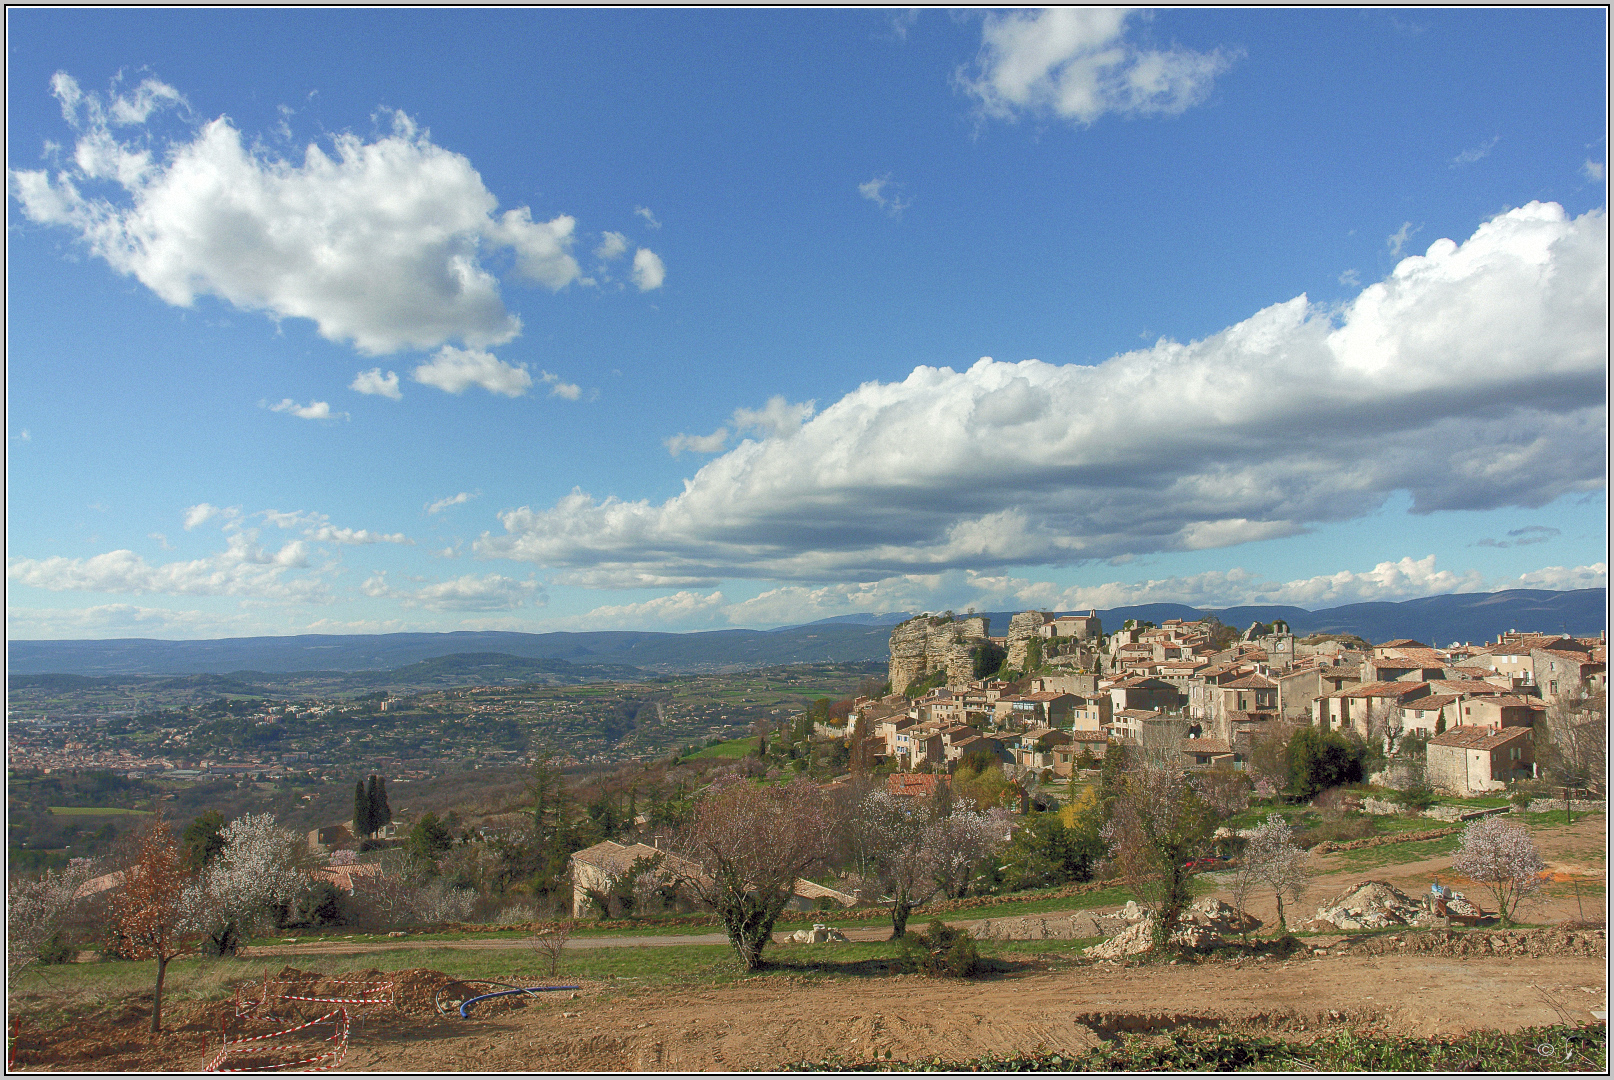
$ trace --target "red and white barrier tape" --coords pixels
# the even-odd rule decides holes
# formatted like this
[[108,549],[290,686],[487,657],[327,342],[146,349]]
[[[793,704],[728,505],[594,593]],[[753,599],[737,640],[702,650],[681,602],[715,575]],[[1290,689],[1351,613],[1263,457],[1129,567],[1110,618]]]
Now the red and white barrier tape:
[[[229,1041],[226,1037],[218,1053],[204,1063],[204,1072],[234,1072],[267,1071],[294,1067],[332,1059],[325,1064],[313,1065],[311,1071],[333,1068],[344,1060],[349,1030],[349,1018],[345,1008],[339,1008],[316,1019],[276,1032]],[[306,1043],[273,1044],[261,1045],[265,1040],[276,1039],[328,1021],[334,1021],[336,1032],[327,1040],[337,1044],[332,1048],[302,1059],[236,1068],[226,1068],[223,1063],[232,1055],[268,1055],[278,1053],[294,1053],[308,1048]]]

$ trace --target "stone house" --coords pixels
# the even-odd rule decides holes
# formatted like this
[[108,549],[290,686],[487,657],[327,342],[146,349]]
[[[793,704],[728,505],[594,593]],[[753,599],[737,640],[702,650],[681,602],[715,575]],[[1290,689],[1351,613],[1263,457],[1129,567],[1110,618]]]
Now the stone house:
[[1584,682],[1594,691],[1603,689],[1606,684],[1606,664],[1595,661],[1589,654],[1558,648],[1538,648],[1531,651],[1530,656],[1532,676],[1540,694],[1549,699],[1569,691]]
[[1124,710],[1173,710],[1179,707],[1182,698],[1177,687],[1171,683],[1161,679],[1150,677],[1140,677],[1119,680],[1109,688],[1113,709],[1118,712]]
[[1460,723],[1460,704],[1463,699],[1457,695],[1443,694],[1433,694],[1408,701],[1399,706],[1399,716],[1403,732],[1407,734],[1431,735],[1438,734]]
[[1370,721],[1375,715],[1392,713],[1411,700],[1429,696],[1430,688],[1426,682],[1383,681],[1362,684],[1320,696],[1315,702],[1314,724],[1324,730],[1343,730],[1350,727],[1363,737],[1367,735]]
[[1226,740],[1204,737],[1183,739],[1179,744],[1189,767],[1199,769],[1221,767],[1236,768],[1233,747]]
[[1432,788],[1462,797],[1504,790],[1509,781],[1534,778],[1535,772],[1533,730],[1527,726],[1496,729],[1458,726],[1430,738],[1426,751],[1425,777]]
[[1077,699],[1075,695],[1050,691],[1035,691],[1010,699],[1010,718],[1017,726],[1034,727],[1069,727]]
[[1487,695],[1462,700],[1459,704],[1460,713],[1457,723],[1466,726],[1496,728],[1529,727],[1544,713],[1546,707],[1540,700],[1506,695]]
[[351,843],[355,838],[348,824],[335,824],[312,830],[308,833],[307,842],[310,851],[316,853],[328,851],[339,845]]

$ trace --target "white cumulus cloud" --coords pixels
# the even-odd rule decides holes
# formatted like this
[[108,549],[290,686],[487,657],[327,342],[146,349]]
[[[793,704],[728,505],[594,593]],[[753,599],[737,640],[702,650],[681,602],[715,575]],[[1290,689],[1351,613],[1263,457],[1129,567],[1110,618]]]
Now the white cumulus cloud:
[[67,591],[124,594],[157,594],[203,596],[238,596],[312,600],[325,598],[325,586],[312,578],[288,578],[288,572],[308,567],[308,548],[303,540],[292,541],[271,552],[258,544],[256,532],[248,529],[229,536],[226,550],[201,559],[153,565],[131,550],[118,550],[87,558],[12,559],[7,563],[7,579],[14,584],[58,592]]
[[561,397],[566,400],[575,401],[580,400],[583,391],[579,385],[566,382],[558,375],[545,371],[541,375],[541,383],[550,386],[551,396]]
[[625,235],[618,232],[607,231],[602,234],[602,240],[599,246],[595,249],[594,254],[599,261],[606,262],[616,259],[625,253],[629,245]]
[[265,402],[265,407],[274,412],[284,412],[303,419],[314,420],[350,420],[348,413],[334,413],[327,401],[312,401],[306,405],[300,405],[289,397],[276,404],[270,405]]
[[52,86],[77,137],[70,164],[57,171],[12,171],[11,187],[29,221],[71,229],[90,251],[120,273],[134,276],[169,304],[190,308],[199,295],[213,295],[237,308],[314,321],[321,335],[372,355],[435,347],[456,340],[472,349],[507,342],[521,331],[521,319],[506,309],[496,277],[480,262],[485,253],[508,251],[519,274],[558,291],[581,273],[570,251],[576,221],[565,215],[535,222],[527,206],[502,212],[469,159],[438,146],[402,112],[394,114],[391,134],[368,140],[346,132],[333,136],[328,149],[309,143],[299,160],[281,158],[241,134],[228,117],[219,117],[172,140],[120,139],[114,125],[144,125],[159,110],[182,101],[176,90],[152,81],[107,105],[60,72]]
[[665,274],[664,265],[660,257],[648,249],[640,247],[636,250],[633,260],[631,273],[634,282],[640,291],[649,291],[660,288],[664,284]]
[[1023,113],[1058,116],[1084,126],[1111,112],[1125,115],[1178,114],[1208,97],[1215,78],[1232,66],[1236,54],[1220,49],[1206,53],[1183,49],[1158,50],[1139,47],[1127,39],[1130,10],[1121,8],[1064,7],[989,15],[983,25],[981,50],[973,73],[960,73],[960,81],[988,116],[1011,119]]
[[479,386],[490,392],[513,398],[523,395],[534,383],[524,365],[514,366],[499,360],[487,351],[443,346],[430,362],[415,367],[412,378],[416,381],[458,395],[472,386]]
[[735,414],[763,434],[708,462],[666,501],[601,499],[577,489],[548,508],[521,507],[499,515],[505,532],[481,537],[477,551],[561,570],[556,583],[695,588],[733,577],[826,582],[1026,565],[1068,565],[1156,551],[1222,546],[1302,532],[1312,523],[1349,520],[1378,507],[1394,491],[1410,492],[1413,512],[1542,505],[1568,492],[1601,490],[1606,480],[1607,222],[1601,210],[1571,220],[1556,204],[1532,204],[1487,220],[1464,244],[1442,238],[1340,308],[1314,306],[1302,295],[1197,342],[1166,341],[1089,366],[983,360],[966,370],[921,366],[900,383],[868,382],[821,411],[783,401]]
[[357,373],[349,388],[361,394],[380,396],[395,400],[401,400],[402,395],[399,386],[399,380],[396,372],[388,371],[384,377],[379,367]]

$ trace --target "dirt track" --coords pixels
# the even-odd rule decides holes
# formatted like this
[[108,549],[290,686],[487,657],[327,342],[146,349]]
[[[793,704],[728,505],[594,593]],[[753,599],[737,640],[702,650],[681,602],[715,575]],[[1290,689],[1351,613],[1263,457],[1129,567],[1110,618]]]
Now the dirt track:
[[1221,1026],[1307,1031],[1347,1022],[1418,1035],[1552,1023],[1559,1017],[1541,992],[1554,996],[1579,1020],[1606,1006],[1603,959],[1461,960],[1430,957],[1348,958],[1180,967],[1092,968],[958,983],[905,976],[830,982],[762,980],[721,988],[622,996],[587,988],[581,1001],[548,1002],[483,1020],[438,1023],[398,1038],[355,1045],[343,1068],[358,1070],[765,1070],[833,1055],[862,1060],[890,1049],[893,1057],[966,1059],[994,1051],[1084,1048],[1117,1031]]

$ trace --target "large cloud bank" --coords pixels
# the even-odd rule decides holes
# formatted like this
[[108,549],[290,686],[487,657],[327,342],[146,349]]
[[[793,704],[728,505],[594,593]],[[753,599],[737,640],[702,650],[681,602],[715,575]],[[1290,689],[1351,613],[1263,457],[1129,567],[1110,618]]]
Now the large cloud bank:
[[[517,275],[556,291],[581,278],[573,247],[575,221],[565,214],[539,222],[525,206],[502,211],[468,158],[438,146],[402,112],[392,115],[392,133],[367,141],[349,133],[334,136],[331,154],[310,143],[298,163],[246,144],[228,117],[220,117],[153,152],[159,141],[146,126],[160,111],[185,106],[178,91],[152,79],[106,103],[60,72],[52,86],[77,137],[69,162],[55,172],[24,170],[11,173],[11,188],[29,221],[74,229],[92,252],[121,273],[133,275],[169,304],[186,307],[207,293],[242,309],[313,320],[320,334],[370,355],[438,348],[453,340],[475,350],[510,341],[521,332],[521,319],[505,307],[498,279],[482,260],[498,256]],[[665,277],[660,258],[642,249],[647,269],[641,288],[657,287]]]
[[922,366],[900,383],[867,383],[798,426],[782,426],[711,461],[666,502],[599,499],[578,490],[549,507],[503,512],[504,535],[484,534],[477,550],[560,570],[552,584],[704,587],[730,577],[829,582],[1029,565],[1065,565],[1138,553],[1228,546],[1360,516],[1400,489],[1411,493],[1414,512],[1542,505],[1567,492],[1600,490],[1606,476],[1607,227],[1601,210],[1570,220],[1558,205],[1533,203],[1485,222],[1463,245],[1441,239],[1335,313],[1296,297],[1214,335],[1186,345],[1168,341],[1091,366],[981,361],[965,371]]

